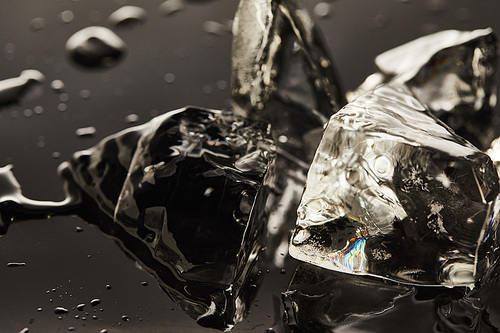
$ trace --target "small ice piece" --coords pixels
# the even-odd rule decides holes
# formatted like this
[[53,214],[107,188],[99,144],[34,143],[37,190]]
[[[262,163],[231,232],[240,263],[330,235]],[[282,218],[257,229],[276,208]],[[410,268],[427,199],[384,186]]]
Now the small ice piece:
[[381,86],[372,92],[360,97],[345,107],[330,119],[307,176],[307,185],[298,210],[297,226],[291,239],[290,254],[295,258],[333,270],[355,274],[371,275],[408,283],[428,285],[469,286],[484,277],[497,260],[498,241],[495,236],[498,220],[499,204],[498,200],[499,188],[498,177],[490,158],[433,117],[405,86]]
[[436,115],[454,130],[458,134],[482,149],[486,149],[494,136],[494,127],[492,123],[493,109],[496,104],[496,71],[498,56],[498,40],[491,28],[479,30],[469,31],[446,30],[422,37],[385,52],[376,57],[375,62],[380,72],[370,75],[358,89],[349,95],[349,101],[383,83],[389,82],[406,84],[414,95]]

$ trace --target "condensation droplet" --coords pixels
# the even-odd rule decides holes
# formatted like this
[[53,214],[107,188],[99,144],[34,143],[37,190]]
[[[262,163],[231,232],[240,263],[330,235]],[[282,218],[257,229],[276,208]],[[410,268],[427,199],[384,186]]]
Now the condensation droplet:
[[167,16],[172,14],[183,10],[185,6],[183,0],[168,0],[164,2],[158,7],[160,14]]
[[207,94],[211,94],[213,90],[213,87],[211,85],[207,84],[205,85],[204,85],[202,89],[203,93]]
[[54,159],[59,159],[61,157],[61,153],[59,152],[54,152],[53,151],[52,156]]
[[148,282],[144,281],[142,283],[141,281],[141,286],[144,286],[145,287],[149,285]]
[[75,132],[76,135],[80,137],[84,137],[91,136],[95,135],[96,131],[96,128],[92,126],[90,126],[88,127],[78,128]]
[[138,115],[134,113],[127,115],[124,119],[126,123],[130,124],[138,122],[139,118],[139,115]]
[[219,80],[216,85],[219,90],[225,90],[227,87],[227,82],[224,80]]
[[67,102],[69,99],[69,95],[65,93],[63,93],[59,95],[59,100],[62,102]]
[[147,11],[141,7],[133,6],[124,6],[109,15],[108,21],[113,25],[120,28],[133,28],[137,27],[141,25],[146,21],[147,17]]
[[95,306],[101,303],[100,299],[96,298],[94,299],[92,299],[90,303],[91,303],[91,306]]
[[117,64],[126,52],[126,46],[123,40],[108,28],[96,26],[91,26],[78,31],[69,38],[66,44],[66,50],[73,61],[79,65],[86,67],[111,67]]
[[128,321],[126,322],[130,321],[130,318],[126,315],[122,315],[121,319],[124,321]]
[[35,114],[39,115],[43,113],[44,112],[44,108],[41,106],[35,106],[33,110]]
[[26,117],[31,117],[33,115],[33,111],[30,109],[26,109],[23,111],[23,115]]

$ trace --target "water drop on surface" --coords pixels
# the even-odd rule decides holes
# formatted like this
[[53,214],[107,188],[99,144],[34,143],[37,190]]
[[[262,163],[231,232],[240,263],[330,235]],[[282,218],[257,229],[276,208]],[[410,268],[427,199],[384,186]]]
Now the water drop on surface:
[[26,263],[22,262],[9,262],[8,264],[7,262],[7,267],[21,267],[26,266]]
[[124,119],[126,123],[130,124],[138,122],[139,118],[139,115],[138,115],[134,113],[127,115]]
[[134,28],[139,26],[145,22],[147,17],[147,13],[145,9],[135,6],[125,6],[120,8],[114,12],[109,16],[108,21],[113,25],[117,27],[121,27]]
[[175,75],[172,73],[166,73],[164,76],[164,78],[165,82],[169,83],[173,83],[175,80]]
[[40,312],[44,309],[41,307],[40,307],[36,309],[38,310],[36,311]]
[[59,92],[60,92],[64,91],[65,87],[65,85],[63,81],[58,79],[57,80],[53,80],[51,83],[51,87],[54,91]]
[[160,14],[167,16],[184,9],[184,4],[183,0],[168,0],[164,2],[158,7]]
[[95,306],[101,303],[100,299],[96,298],[94,299],[92,299],[90,303],[91,303],[92,306]]
[[87,127],[81,128],[80,128],[75,131],[75,134],[80,137],[86,137],[95,135],[96,131],[96,128],[92,126]]
[[54,309],[54,313],[58,315],[65,314],[67,314],[69,312],[66,308],[62,307],[57,307]]
[[43,113],[44,109],[42,106],[35,106],[33,110],[35,114],[39,115]]
[[74,17],[74,13],[70,10],[66,10],[62,12],[61,12],[58,17],[61,22],[64,23],[69,23],[73,21]]
[[147,287],[149,285],[148,282],[144,281],[142,283],[141,281],[141,286]]
[[126,315],[122,315],[121,319],[124,321],[128,321],[126,322],[130,321],[130,318]]
[[34,87],[44,81],[45,77],[42,73],[37,70],[30,69],[22,71],[19,77],[1,80],[0,83],[0,105],[4,105],[16,102],[19,102],[22,97],[27,95],[31,92],[37,92],[30,88]]
[[107,283],[106,288],[107,290],[111,290],[112,288],[112,286],[108,284]]
[[57,107],[58,110],[62,112],[63,112],[67,110],[67,104],[63,103],[59,103]]
[[226,31],[226,26],[221,23],[214,21],[205,21],[203,24],[203,30],[208,33],[213,35],[222,36]]
[[126,46],[123,40],[108,28],[96,26],[92,26],[83,29],[77,32],[69,38],[66,44],[66,50],[70,58],[79,65],[86,67],[104,68],[116,65],[126,52]]
[[31,30],[36,31],[38,31],[46,27],[46,20],[43,18],[37,17],[39,18],[35,18],[32,20],[31,21],[29,25]]
[[86,89],[81,89],[79,93],[79,97],[85,100],[90,98],[91,96],[91,91]]
[[329,3],[323,2],[319,2],[314,8],[314,14],[319,17],[321,18],[325,18],[331,15],[331,6]]
[[77,310],[82,311],[83,311],[86,305],[82,303],[80,305],[79,303],[76,307]]

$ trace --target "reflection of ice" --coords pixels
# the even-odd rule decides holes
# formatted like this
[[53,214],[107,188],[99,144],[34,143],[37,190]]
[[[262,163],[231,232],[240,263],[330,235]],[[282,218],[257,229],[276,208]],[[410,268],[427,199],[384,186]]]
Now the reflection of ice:
[[307,185],[299,208],[297,225],[289,250],[293,257],[337,271],[380,276],[400,281],[421,284],[468,285],[483,277],[497,259],[494,252],[486,253],[490,246],[493,251],[498,242],[493,235],[497,224],[495,200],[499,192],[498,177],[488,157],[466,141],[456,135],[425,111],[425,107],[415,99],[406,87],[397,86],[382,86],[350,103],[330,119],[308,174]]
[[498,56],[498,41],[491,29],[485,29],[466,32],[451,30],[443,31],[417,39],[381,54],[374,60],[380,71],[368,77],[364,83],[355,91],[350,94],[351,101],[364,92],[369,91],[381,84],[389,82],[406,84],[414,95],[436,115],[459,134],[481,148],[486,148],[493,138],[494,130],[492,122],[492,111],[496,103],[496,82],[495,73]]

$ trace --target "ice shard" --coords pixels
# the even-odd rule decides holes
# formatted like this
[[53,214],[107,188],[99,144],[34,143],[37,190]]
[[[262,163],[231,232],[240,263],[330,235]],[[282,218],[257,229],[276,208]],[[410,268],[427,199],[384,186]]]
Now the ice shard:
[[366,80],[357,90],[350,94],[349,101],[381,84],[391,82],[395,83],[406,84],[414,95],[437,116],[452,128],[458,134],[482,149],[486,149],[494,137],[494,127],[492,123],[493,109],[496,104],[496,78],[495,74],[498,58],[498,41],[496,36],[490,28],[471,31],[448,30],[422,37],[376,56],[375,63],[380,72],[370,75]]
[[[304,8],[295,1],[265,0],[254,1],[250,0],[241,0],[233,23],[232,69],[232,94],[234,111],[250,119],[264,119],[272,124],[274,134],[278,147],[282,148],[295,157],[309,162],[317,143],[312,137],[311,133],[321,133],[317,130],[324,125],[330,116],[345,103],[332,62],[321,35],[312,19]],[[320,135],[315,135],[318,140]]]
[[274,145],[268,124],[263,122],[251,122],[228,112],[189,107],[166,113],[143,125],[131,128],[105,139],[91,149],[76,153],[71,161],[62,164],[60,170],[73,202],[49,203],[22,199],[19,186],[8,169],[0,175],[0,183],[6,183],[10,193],[0,194],[0,208],[5,229],[11,221],[28,218],[42,218],[48,215],[76,213],[116,240],[122,249],[153,275],[164,289],[183,310],[202,325],[220,329],[228,329],[242,319],[250,298],[249,284],[255,271],[256,263],[264,243],[264,233],[269,212],[268,203],[274,180]]
[[471,285],[488,274],[497,261],[498,240],[496,236],[499,208],[499,188],[498,177],[490,158],[430,114],[404,85],[381,86],[350,103],[330,119],[307,176],[307,183],[298,212],[297,225],[291,240],[290,253],[295,258],[337,271],[355,274],[371,275],[413,284],[458,286]]

